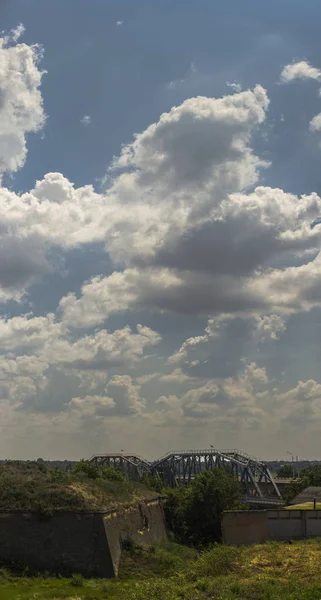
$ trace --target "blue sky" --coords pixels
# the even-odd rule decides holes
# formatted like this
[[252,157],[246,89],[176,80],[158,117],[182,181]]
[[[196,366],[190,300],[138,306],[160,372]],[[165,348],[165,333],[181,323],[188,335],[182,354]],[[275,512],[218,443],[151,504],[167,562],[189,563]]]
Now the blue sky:
[[2,427],[1,456],[74,458],[123,448],[153,457],[171,448],[198,446],[236,447],[267,458],[284,457],[288,450],[303,457],[317,457],[320,452],[321,391],[320,370],[321,285],[320,228],[309,226],[321,213],[321,116],[321,49],[319,37],[320,3],[313,1],[242,2],[182,1],[12,0],[1,3],[0,88],[0,238],[0,407]]

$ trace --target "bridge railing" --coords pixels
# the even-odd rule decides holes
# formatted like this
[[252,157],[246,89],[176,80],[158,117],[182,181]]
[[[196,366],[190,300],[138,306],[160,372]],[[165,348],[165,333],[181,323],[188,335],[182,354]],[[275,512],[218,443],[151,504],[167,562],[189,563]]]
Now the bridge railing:
[[152,466],[155,466],[165,461],[172,456],[182,456],[180,457],[195,455],[218,455],[228,457],[239,457],[243,458],[247,462],[253,462],[259,465],[264,465],[264,462],[260,460],[253,456],[249,455],[242,451],[235,449],[224,449],[208,448],[204,449],[200,449],[173,451],[168,452],[158,459],[151,463]]

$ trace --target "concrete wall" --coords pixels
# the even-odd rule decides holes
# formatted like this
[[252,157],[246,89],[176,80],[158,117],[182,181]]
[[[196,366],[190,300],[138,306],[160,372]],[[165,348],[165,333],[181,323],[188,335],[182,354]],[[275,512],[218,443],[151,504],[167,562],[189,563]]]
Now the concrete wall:
[[242,545],[247,544],[262,543],[266,541],[268,537],[268,528],[267,511],[235,511],[233,512],[227,512],[223,514],[222,523],[223,543],[231,545]]
[[222,530],[224,543],[231,545],[243,545],[255,543],[261,543],[270,540],[282,541],[317,537],[321,536],[321,511],[281,510],[251,511],[236,511],[223,513],[222,520]]
[[269,534],[268,539],[273,540],[277,540],[302,539],[305,537],[305,521],[304,516],[306,511],[274,510],[272,511],[267,511],[268,529]]
[[53,516],[44,520],[34,513],[0,513],[0,564],[18,564],[22,566],[28,566],[31,572],[44,570],[54,573],[68,574],[80,573],[88,577],[114,577],[117,573],[124,541],[130,539],[146,544],[162,540],[166,535],[162,504],[158,498],[131,508],[99,513],[57,513]]

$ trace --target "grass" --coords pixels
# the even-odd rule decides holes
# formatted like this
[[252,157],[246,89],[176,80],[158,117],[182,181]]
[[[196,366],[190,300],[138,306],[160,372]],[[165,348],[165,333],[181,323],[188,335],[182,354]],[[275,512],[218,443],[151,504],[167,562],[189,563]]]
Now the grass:
[[26,578],[14,578],[5,570],[0,571],[0,600],[104,600],[211,600],[319,600],[321,596],[320,568],[321,564],[321,540],[310,540],[289,544],[272,542],[263,545],[237,548],[233,547],[215,546],[209,550],[197,554],[195,550],[170,543],[154,546],[147,549],[133,546],[125,553],[121,564],[119,580],[85,580],[77,574],[72,579]]
[[[294,505],[291,505],[286,507],[286,510],[314,510],[314,503],[312,502],[307,502],[305,503],[298,504]],[[319,510],[321,509],[321,503],[316,502],[316,509]]]
[[100,478],[96,479],[90,479],[83,473],[69,473],[60,469],[47,467],[43,464],[34,462],[26,463],[15,461],[10,461],[0,465],[0,511],[35,511],[48,514],[60,510],[102,510],[119,506],[123,504],[134,504],[147,497],[154,497],[155,493],[142,484],[125,481],[114,481]]

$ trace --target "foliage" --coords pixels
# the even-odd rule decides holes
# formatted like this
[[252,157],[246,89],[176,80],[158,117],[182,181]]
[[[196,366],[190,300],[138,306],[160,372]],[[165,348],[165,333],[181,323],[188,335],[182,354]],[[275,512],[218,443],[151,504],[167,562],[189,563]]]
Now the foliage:
[[157,476],[145,473],[142,479],[142,483],[145,485],[150,489],[152,489],[159,493],[162,493],[164,486],[163,481],[158,477]]
[[103,580],[99,579],[85,580],[80,575],[74,575],[71,579],[35,578],[15,577],[5,569],[0,570],[0,600],[29,600],[33,598],[39,600],[113,600],[211,600],[316,600],[321,597],[320,566],[321,540],[310,540],[291,544],[271,542],[263,545],[238,548],[216,545],[206,551],[198,552],[190,548],[169,543],[156,545],[149,548],[136,547],[129,552],[125,552],[120,567],[120,578],[116,580]]
[[285,503],[285,505],[287,505],[302,491],[306,488],[308,484],[306,484],[301,478],[296,480],[292,480],[290,484],[287,486],[282,495],[282,497]]
[[121,471],[112,467],[101,467],[92,462],[83,459],[75,465],[73,469],[73,473],[77,475],[84,475],[88,478],[93,480],[102,479],[121,482],[126,480],[125,474]]
[[73,473],[76,474],[84,475],[90,479],[94,479],[92,480],[98,479],[100,475],[98,467],[95,463],[81,459],[73,468]]
[[321,486],[321,465],[317,464],[302,470],[300,475],[304,482],[306,482],[308,486]]
[[221,540],[221,515],[223,511],[237,508],[240,494],[239,482],[233,477],[220,469],[216,468],[196,477],[189,487],[169,490],[165,507],[165,512],[169,526],[178,541],[196,546],[205,545]]
[[114,481],[122,482],[126,480],[126,475],[121,471],[112,467],[102,467],[100,477],[107,480]]
[[278,478],[292,478],[293,476],[293,466],[290,464],[285,464],[280,466],[276,473]]
[[307,487],[312,486],[321,486],[321,465],[317,464],[302,470],[298,479],[292,481],[283,494],[283,498],[286,504],[288,504],[301,492]]
[[99,510],[124,503],[136,502],[146,497],[151,497],[154,493],[141,484],[128,482],[120,471],[108,468],[97,469],[97,477],[89,462],[81,461],[71,473],[62,469],[48,467],[42,463],[30,462],[8,461],[0,464],[0,510],[20,511],[18,510],[36,511],[42,519],[49,518],[57,510]]

